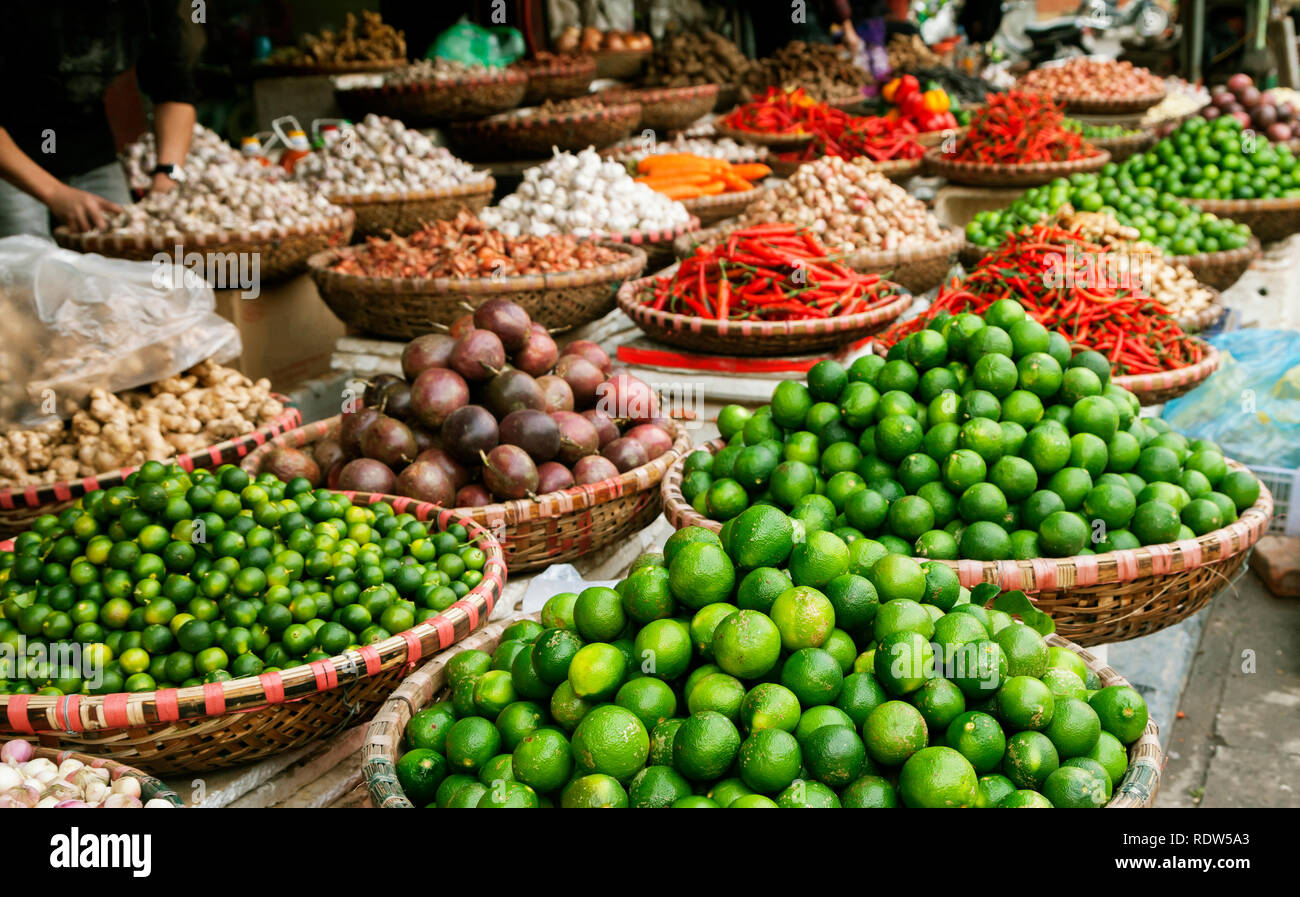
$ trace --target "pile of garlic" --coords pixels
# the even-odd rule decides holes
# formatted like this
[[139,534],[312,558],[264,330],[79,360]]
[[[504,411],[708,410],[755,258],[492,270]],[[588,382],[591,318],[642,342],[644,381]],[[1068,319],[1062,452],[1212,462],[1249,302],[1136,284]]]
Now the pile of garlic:
[[637,161],[651,155],[675,153],[684,153],[711,158],[719,158],[734,162],[753,162],[765,160],[769,154],[768,147],[740,143],[728,137],[715,137],[710,124],[706,132],[696,129],[677,133],[672,140],[647,139],[644,135],[631,137],[605,150],[603,154],[617,159]]
[[542,237],[563,232],[581,237],[598,237],[604,234],[671,230],[688,224],[691,216],[683,205],[634,180],[622,163],[602,158],[592,147],[577,154],[556,151],[552,159],[541,165],[526,170],[517,192],[503,198],[499,205],[485,209],[479,216],[482,223],[511,237],[526,235]]
[[339,135],[294,165],[292,177],[310,189],[334,196],[343,195],[385,193],[410,193],[486,181],[488,172],[478,171],[443,147],[438,146],[427,136],[395,119],[369,114],[360,123],[340,126]]
[[425,83],[425,82],[447,80],[464,76],[483,76],[502,71],[505,69],[495,69],[482,65],[473,65],[454,60],[439,57],[435,59],[421,59],[384,73],[383,78],[384,83],[397,85]]
[[[215,169],[229,176],[247,164],[248,160],[215,132],[196,123],[188,153],[182,167],[190,178],[199,176],[211,169]],[[124,149],[121,155],[130,186],[138,190],[145,190],[150,187],[152,179],[151,172],[157,163],[155,135],[150,131]]]
[[932,242],[945,236],[942,227],[921,201],[871,167],[872,163],[863,156],[847,162],[839,157],[824,157],[800,166],[788,180],[781,182],[748,207],[741,218],[744,225],[776,221],[787,222],[812,229],[833,250],[893,250]]
[[0,752],[0,808],[109,808],[172,807],[171,802],[155,797],[143,803],[140,782],[136,777],[124,775],[113,781],[109,769],[90,766],[77,759],[70,757],[57,764],[51,759],[34,757],[34,750],[29,743],[15,739],[5,743]]

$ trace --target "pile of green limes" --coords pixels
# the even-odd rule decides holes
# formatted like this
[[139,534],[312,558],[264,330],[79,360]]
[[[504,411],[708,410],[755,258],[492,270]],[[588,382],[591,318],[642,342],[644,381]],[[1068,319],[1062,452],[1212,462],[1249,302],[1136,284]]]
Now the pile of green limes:
[[796,521],[769,505],[747,509],[721,536],[699,527],[685,527],[668,539],[661,554],[644,554],[614,588],[594,587],[549,598],[540,617],[511,623],[493,652],[462,650],[446,664],[448,690],[440,701],[412,715],[395,772],[414,805],[443,808],[984,807],[1098,807],[1107,802],[1129,766],[1126,748],[1141,736],[1149,716],[1143,698],[1129,686],[1103,686],[1075,652],[1048,644],[1038,632],[1004,612],[975,603],[950,569],[819,531],[799,540]]
[[1000,560],[1074,556],[1194,538],[1226,525],[1259,498],[1259,483],[1249,471],[1229,469],[1220,449],[1212,441],[1186,439],[1158,418],[1140,418],[1137,397],[1110,381],[1110,364],[1098,352],[1073,354],[1062,337],[1032,320],[1015,300],[999,300],[982,317],[970,313],[941,317],[891,348],[887,356],[861,357],[847,369],[830,359],[811,368],[806,383],[783,381],[769,404],[752,413],[738,405],[724,408],[717,424],[728,444],[715,455],[700,449],[685,459],[682,494],[703,517],[727,522],[755,503],[774,504],[801,522],[806,531],[832,530],[847,542],[865,538],[879,541],[892,552],[944,559]]
[[[327,658],[356,646],[381,641],[445,610],[481,582],[486,553],[468,541],[465,527],[455,524],[440,532],[409,514],[397,514],[389,504],[353,505],[345,495],[311,488],[305,478],[283,483],[267,473],[254,479],[236,466],[192,472],[150,461],[115,487],[87,494],[74,508],[41,517],[15,539],[13,551],[0,553],[0,641],[15,648],[0,660],[0,694],[45,694],[136,692],[228,680]],[[76,670],[39,663],[29,646],[34,639],[52,646],[79,645],[82,655]]]

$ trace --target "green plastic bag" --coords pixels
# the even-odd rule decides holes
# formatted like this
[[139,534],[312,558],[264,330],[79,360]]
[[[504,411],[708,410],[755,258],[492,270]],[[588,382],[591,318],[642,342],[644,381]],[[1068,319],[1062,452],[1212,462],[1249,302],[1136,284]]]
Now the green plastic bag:
[[460,62],[469,65],[482,65],[490,67],[503,67],[509,65],[525,55],[526,47],[522,33],[513,27],[503,26],[485,28],[462,19],[439,35],[427,53],[427,58],[442,58]]

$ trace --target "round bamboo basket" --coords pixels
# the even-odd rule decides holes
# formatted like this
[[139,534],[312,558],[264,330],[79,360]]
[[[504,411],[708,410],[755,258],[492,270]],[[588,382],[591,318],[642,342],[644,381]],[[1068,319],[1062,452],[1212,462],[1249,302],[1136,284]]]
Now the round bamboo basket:
[[1164,99],[1166,92],[1163,88],[1157,92],[1120,98],[1104,97],[1093,95],[1059,95],[1055,97],[1056,101],[1064,105],[1066,114],[1077,113],[1091,115],[1139,115]]
[[[1230,583],[1245,561],[1251,547],[1266,533],[1273,510],[1272,496],[1261,482],[1261,496],[1236,522],[1195,539],[1086,556],[981,562],[976,560],[942,561],[956,570],[963,586],[970,588],[982,582],[995,583],[1003,590],[1026,591],[1039,609],[1051,615],[1061,636],[1083,645],[1099,645],[1146,636],[1179,622],[1204,608],[1218,592]],[[677,529],[697,525],[718,532],[722,525],[697,513],[681,494],[683,462],[671,466],[662,483],[665,518]],[[697,447],[716,453],[725,444],[719,439]],[[1229,469],[1246,469],[1229,459]]]
[[1245,223],[1262,244],[1281,240],[1300,230],[1300,197],[1271,199],[1237,199],[1229,200],[1207,199],[1193,199],[1178,197],[1181,201],[1218,216]]
[[643,270],[654,272],[672,263],[674,256],[674,247],[675,241],[687,234],[697,231],[700,227],[700,220],[693,214],[687,224],[670,230],[654,231],[633,231],[622,233],[610,233],[598,235],[600,239],[607,240],[640,248],[645,253],[646,259]]
[[880,331],[905,311],[912,303],[911,293],[898,292],[875,307],[855,314],[816,319],[787,321],[719,321],[653,309],[642,300],[653,281],[652,277],[623,284],[618,293],[618,306],[644,332],[653,339],[688,350],[735,356],[773,356],[805,354],[837,348]]
[[[700,222],[701,226],[708,226],[740,214],[751,203],[761,198],[769,188],[762,186],[755,186],[752,190],[726,193],[681,200],[682,204]],[[689,237],[689,233],[681,236]]]
[[335,90],[335,97],[345,113],[356,119],[372,112],[398,119],[408,125],[424,125],[436,122],[470,120],[501,113],[518,106],[523,99],[528,85],[528,75],[516,69],[503,68],[485,72],[422,82],[388,83],[375,87],[364,87]]
[[638,246],[615,246],[625,255],[616,262],[594,268],[565,272],[496,278],[372,278],[340,273],[330,268],[349,249],[328,251],[309,258],[308,268],[326,304],[345,323],[360,330],[388,337],[408,340],[442,326],[449,326],[466,312],[463,303],[476,306],[495,298],[506,298],[523,306],[533,319],[550,328],[576,326],[597,319],[612,310],[618,285],[625,280],[639,275],[646,266],[646,255]]
[[1200,340],[1204,353],[1201,361],[1185,367],[1148,374],[1119,375],[1112,378],[1112,382],[1134,393],[1142,405],[1155,405],[1164,403],[1187,393],[1205,381],[1221,364],[1221,355],[1213,345]]
[[916,133],[913,138],[922,146],[928,148],[940,146],[949,137],[958,140],[962,139],[968,131],[968,127],[958,127],[960,128],[945,129]]
[[[895,182],[903,182],[920,173],[923,164],[921,158],[915,159],[902,159],[886,160],[874,163],[871,169],[878,171]],[[771,168],[775,176],[788,178],[802,165],[814,160],[797,161],[776,159],[770,156],[765,162]]]
[[638,128],[659,131],[673,131],[686,129],[712,110],[720,89],[717,84],[702,84],[685,87],[626,89],[610,89],[596,93],[596,98],[608,105],[637,104],[642,108]]
[[764,146],[775,152],[802,148],[812,142],[815,136],[811,133],[789,134],[775,134],[745,130],[730,126],[722,119],[716,119],[713,124],[716,135],[720,137],[728,137],[737,142]]
[[634,80],[640,75],[653,50],[602,49],[593,52],[596,63],[596,77],[627,81]]
[[425,222],[454,218],[463,209],[476,214],[490,203],[496,185],[494,178],[488,177],[481,181],[459,184],[447,188],[405,193],[382,193],[335,195],[330,197],[331,202],[351,209],[356,216],[355,237],[361,239],[371,236],[382,236],[391,232],[401,236],[406,236],[421,228]]
[[[667,469],[690,450],[691,440],[683,425],[673,423],[674,448],[644,465],[604,481],[523,500],[503,502],[480,507],[459,507],[452,512],[490,530],[501,544],[508,569],[516,573],[568,562],[630,537],[651,524],[661,512],[659,483]],[[241,466],[251,474],[257,473],[266,454],[277,446],[308,447],[336,429],[339,417],[315,422],[284,434],[246,457]],[[394,505],[400,511],[415,500],[401,496],[381,495],[377,497]]]
[[34,745],[34,758],[45,758],[57,765],[68,759],[76,759],[88,767],[108,770],[111,783],[123,778],[133,778],[139,782],[141,792],[140,799],[144,804],[153,799],[163,800],[173,807],[186,806],[177,793],[164,782],[136,768],[111,760],[73,751],[61,750]]
[[1225,302],[1221,293],[1212,287],[1205,287],[1212,295],[1211,303],[1195,314],[1177,317],[1176,321],[1183,330],[1189,334],[1204,331],[1214,327],[1227,311]]
[[[447,697],[447,663],[462,651],[481,650],[491,654],[499,646],[504,632],[513,623],[523,619],[540,620],[540,614],[520,614],[490,624],[455,647],[439,654],[407,678],[378,711],[368,727],[362,751],[362,773],[372,808],[410,808],[414,806],[401,787],[396,774],[396,764],[406,749],[404,742],[405,728],[414,714]],[[1154,720],[1149,720],[1142,735],[1128,749],[1128,768],[1120,781],[1114,784],[1111,799],[1104,808],[1150,808],[1156,797],[1163,760],[1159,740],[1159,729]],[[1048,645],[1064,648],[1078,655],[1088,669],[1097,674],[1103,686],[1130,686],[1129,681],[1083,648],[1055,634],[1044,637]]]
[[1236,283],[1249,267],[1253,260],[1261,254],[1261,247],[1258,239],[1252,237],[1251,241],[1246,245],[1237,249],[1183,256],[1175,256],[1171,258],[1172,262],[1186,266],[1200,282],[1222,292]]
[[595,105],[571,112],[551,113],[541,112],[539,107],[530,107],[489,117],[478,121],[454,123],[451,128],[452,139],[468,157],[485,159],[548,158],[554,148],[577,153],[591,146],[600,149],[628,137],[636,127],[641,115],[641,107],[633,102],[620,105]]
[[1151,147],[1158,139],[1154,131],[1140,129],[1134,133],[1117,137],[1105,138],[1088,138],[1088,142],[1094,146],[1110,153],[1111,161],[1118,163],[1138,153],[1143,152]]
[[[151,773],[204,772],[246,763],[304,746],[356,724],[373,712],[421,658],[444,649],[469,635],[487,620],[501,596],[507,574],[502,549],[489,531],[438,506],[412,502],[403,509],[420,519],[433,521],[440,530],[460,522],[487,555],[482,582],[447,610],[377,644],[364,646],[324,660],[230,681],[152,692],[62,696],[0,695],[0,737],[20,736],[50,748],[73,749],[147,769]],[[12,543],[0,543],[0,550],[12,550]],[[360,496],[360,500],[373,502],[377,497]]]
[[596,76],[597,63],[593,57],[586,56],[566,58],[549,62],[523,61],[514,66],[528,77],[526,91],[522,100],[523,105],[536,105],[548,100],[562,100],[586,94],[592,81]]
[[[897,250],[862,250],[844,255],[843,263],[857,271],[864,273],[880,273],[914,295],[922,294],[941,284],[964,242],[964,235],[958,230],[949,231],[939,240]],[[674,243],[674,253],[677,259],[686,259],[694,254],[699,245],[722,241],[735,227],[733,222],[724,222],[714,227],[679,237]]]
[[59,246],[72,250],[137,261],[152,261],[161,255],[173,260],[178,249],[183,257],[192,252],[204,253],[208,267],[225,270],[229,259],[240,255],[256,257],[258,273],[264,282],[286,278],[301,272],[310,255],[333,247],[346,246],[352,239],[355,217],[352,211],[344,210],[340,213],[301,227],[280,227],[213,234],[182,234],[178,236],[72,233],[63,225],[54,229],[54,239]]
[[[128,467],[94,476],[48,484],[37,484],[0,490],[0,539],[13,536],[29,528],[35,519],[45,514],[56,514],[72,506],[86,493],[121,485],[126,477],[137,468]],[[180,455],[169,461],[187,470],[216,467],[229,463],[236,463],[260,445],[301,425],[302,414],[287,396],[275,395],[286,406],[281,415],[264,427],[242,436],[216,444],[202,451]]]
[[1058,162],[1018,164],[1002,164],[959,162],[947,158],[940,147],[932,147],[923,156],[924,166],[930,174],[944,178],[953,184],[984,187],[1028,187],[1046,184],[1059,177],[1067,177],[1072,174],[1099,171],[1110,159],[1109,153],[1103,150],[1082,159]]
[[403,58],[380,60],[357,60],[345,62],[322,63],[306,57],[302,57],[296,61],[266,62],[257,63],[252,67],[254,77],[319,76],[357,74],[391,71],[408,64],[407,60]]

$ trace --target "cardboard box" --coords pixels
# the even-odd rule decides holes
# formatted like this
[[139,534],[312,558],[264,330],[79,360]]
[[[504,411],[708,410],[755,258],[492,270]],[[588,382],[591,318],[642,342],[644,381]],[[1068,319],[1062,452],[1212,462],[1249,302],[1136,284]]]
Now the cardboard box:
[[268,378],[277,391],[286,392],[304,381],[327,373],[336,341],[346,332],[345,326],[323,302],[313,280],[305,273],[287,280],[263,286],[259,295],[251,299],[243,298],[240,290],[216,290],[216,311],[238,327],[243,345],[242,355],[233,365],[252,379]]

